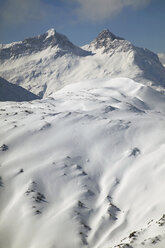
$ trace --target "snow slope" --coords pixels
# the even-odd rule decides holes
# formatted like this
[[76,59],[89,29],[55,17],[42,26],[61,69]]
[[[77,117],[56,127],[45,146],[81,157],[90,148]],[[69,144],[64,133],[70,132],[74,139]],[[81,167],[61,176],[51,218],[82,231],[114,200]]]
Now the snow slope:
[[157,55],[146,49],[138,48],[133,45],[129,42],[113,34],[108,30],[102,31],[95,40],[81,49],[74,45],[63,35],[56,32],[56,31],[52,29],[44,34],[36,37],[25,39],[24,41],[0,46],[0,75],[7,80],[15,84],[19,85],[36,94],[42,97],[45,97],[62,88],[66,85],[83,80],[101,78],[112,78],[121,76],[124,77],[128,77],[144,84],[151,85],[160,90],[165,88],[165,69],[160,62]]
[[19,102],[26,101],[30,101],[38,99],[39,97],[28,91],[19,86],[15,85],[10,83],[4,79],[0,77],[0,101],[15,101]]
[[79,248],[83,247],[94,248],[127,247],[152,247],[165,248],[164,228],[165,220],[165,200],[164,196],[165,188],[164,180],[165,174],[165,159],[164,155],[165,143],[165,134],[164,130],[165,122],[165,96],[151,88],[127,78],[118,78],[109,80],[89,80],[70,85],[53,94],[51,98],[22,103],[0,102],[0,109],[1,120],[0,125],[0,221],[0,248]]

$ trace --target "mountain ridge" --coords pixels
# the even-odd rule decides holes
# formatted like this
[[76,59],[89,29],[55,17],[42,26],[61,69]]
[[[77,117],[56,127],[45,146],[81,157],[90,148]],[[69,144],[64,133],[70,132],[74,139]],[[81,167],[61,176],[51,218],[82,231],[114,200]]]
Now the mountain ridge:
[[10,45],[1,46],[0,52],[1,56],[0,75],[8,81],[21,86],[32,92],[40,97],[46,97],[68,84],[82,80],[99,78],[124,77],[128,77],[130,78],[161,90],[165,90],[165,69],[160,62],[156,54],[146,49],[136,47],[128,41],[115,35],[108,30],[103,30],[98,36],[98,37],[89,44],[79,48],[69,41],[67,37],[61,34],[57,33],[54,29],[50,29],[44,34],[31,38],[26,39],[22,42],[14,43]]
[[5,45],[5,44],[1,45],[0,54],[0,60],[2,64],[5,60],[12,58],[13,59],[23,56],[26,56],[30,54],[39,52],[49,47],[53,47],[58,46],[62,51],[63,49],[64,53],[71,52],[77,55],[82,56],[89,54],[80,48],[76,46],[71,42],[69,40],[66,36],[59,33],[54,30],[56,29],[50,29],[45,33],[31,38],[27,38],[22,41],[16,42],[9,44]]

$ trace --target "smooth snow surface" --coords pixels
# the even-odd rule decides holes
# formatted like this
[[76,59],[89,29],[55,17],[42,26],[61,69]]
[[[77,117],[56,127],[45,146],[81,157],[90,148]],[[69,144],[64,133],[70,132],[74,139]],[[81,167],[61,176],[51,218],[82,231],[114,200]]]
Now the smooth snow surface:
[[165,222],[165,199],[164,195],[165,191],[165,158],[164,154],[165,148],[165,96],[148,87],[127,78],[118,78],[109,80],[92,80],[70,85],[53,94],[51,98],[25,103],[14,103],[8,102],[0,103],[0,113],[1,117],[0,130],[0,248],[79,248],[83,247],[94,248],[127,247],[152,247],[165,248],[164,226]]
[[66,36],[60,34],[53,29],[50,29],[44,34],[31,38],[25,39],[24,41],[0,46],[0,75],[10,82],[21,86],[41,97],[45,97],[49,96],[56,91],[62,88],[66,85],[89,79],[96,79],[120,77],[127,77],[143,84],[152,86],[160,90],[165,89],[165,69],[158,59],[157,55],[146,49],[136,47],[122,38],[116,36],[107,30],[102,31],[94,41],[84,47],[80,48],[71,43]]

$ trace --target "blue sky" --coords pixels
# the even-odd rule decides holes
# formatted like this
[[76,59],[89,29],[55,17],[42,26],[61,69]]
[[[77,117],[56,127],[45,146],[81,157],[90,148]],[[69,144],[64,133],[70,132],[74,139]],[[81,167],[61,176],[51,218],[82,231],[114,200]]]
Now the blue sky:
[[25,38],[40,34],[51,28],[55,28],[59,32],[65,34],[74,43],[78,45],[82,45],[90,42],[97,36],[99,32],[106,28],[115,34],[125,38],[138,46],[147,48],[155,52],[161,52],[165,53],[165,0],[0,0],[0,43],[8,43],[13,41],[22,40]]

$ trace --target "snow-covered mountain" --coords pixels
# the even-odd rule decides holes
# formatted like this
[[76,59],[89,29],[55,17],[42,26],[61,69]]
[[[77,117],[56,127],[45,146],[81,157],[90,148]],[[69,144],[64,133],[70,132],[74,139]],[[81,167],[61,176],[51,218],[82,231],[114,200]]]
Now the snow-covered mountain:
[[128,41],[111,33],[109,30],[103,30],[94,41],[91,42],[91,44],[84,46],[84,49],[93,51],[93,53],[99,54],[99,58],[101,53],[107,55],[104,59],[104,64],[108,62],[108,63],[104,69],[111,73],[107,74],[114,77],[119,75],[128,77],[134,79],[139,82],[152,86],[165,88],[165,69],[160,62],[158,56],[152,52],[147,49],[136,47]]
[[164,232],[165,218],[165,200],[164,196],[165,188],[164,180],[165,176],[164,156],[165,144],[165,134],[164,130],[165,120],[165,96],[151,88],[127,78],[117,78],[109,80],[101,79],[84,81],[67,86],[53,94],[51,98],[22,103],[0,102],[0,109],[1,120],[0,127],[0,248],[86,248],[108,248],[112,247],[129,248],[155,247],[160,248],[165,248],[165,236]]
[[165,69],[160,62],[157,55],[146,49],[138,48],[122,38],[116,36],[108,30],[102,31],[94,41],[90,44],[80,48],[72,44],[67,38],[67,37],[58,33],[53,28],[44,34],[33,38],[28,38],[21,42],[16,42],[9,44],[0,46],[0,75],[8,81],[21,86],[34,93],[42,97],[45,97],[68,84],[87,79],[119,77],[119,76],[128,77],[144,84],[151,85],[160,89],[165,89]]
[[0,101],[14,101],[19,102],[26,101],[30,101],[38,99],[39,97],[32,93],[28,91],[21,87],[14,84],[10,83],[4,79],[0,77]]
[[32,38],[28,38],[21,42],[16,42],[9,44],[1,44],[1,49],[0,58],[2,63],[7,60],[10,59],[16,59],[25,56],[40,52],[50,47],[52,48],[54,47],[58,47],[58,49],[56,52],[56,56],[61,56],[67,53],[72,53],[79,56],[83,56],[89,54],[81,49],[81,48],[77,47],[70,42],[66,36],[58,33],[53,29],[49,29],[46,33]]
[[[165,160],[164,156],[165,144],[165,97],[164,93],[165,85],[165,70],[157,55],[146,49],[136,47],[128,41],[113,34],[108,30],[104,30],[91,43],[79,48],[69,41],[67,37],[52,29],[44,34],[18,42],[4,45],[0,45],[0,142],[0,248],[150,248],[165,248],[164,228],[165,224],[165,200],[164,196]],[[45,98],[38,100],[36,95]]]

